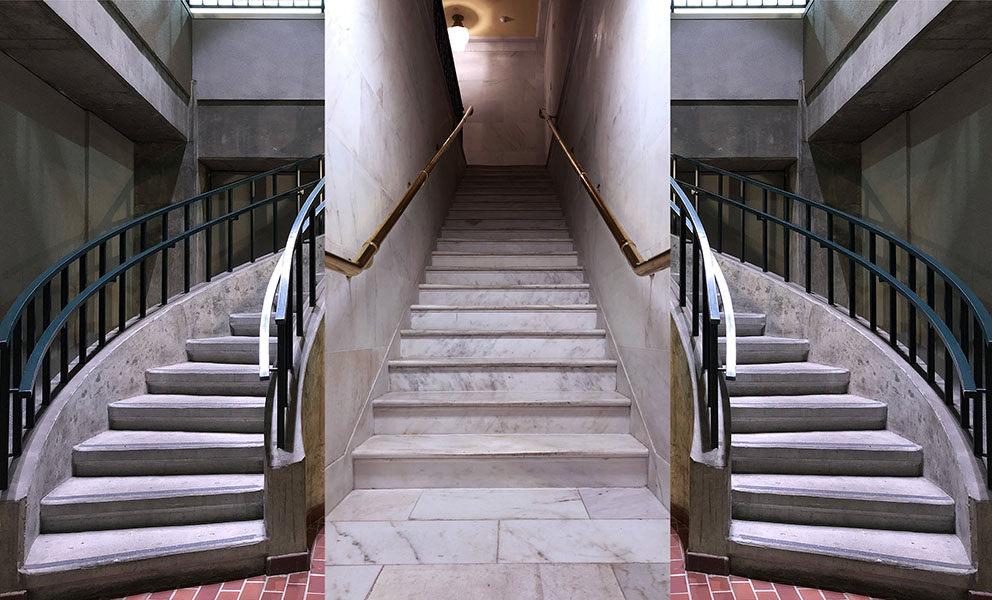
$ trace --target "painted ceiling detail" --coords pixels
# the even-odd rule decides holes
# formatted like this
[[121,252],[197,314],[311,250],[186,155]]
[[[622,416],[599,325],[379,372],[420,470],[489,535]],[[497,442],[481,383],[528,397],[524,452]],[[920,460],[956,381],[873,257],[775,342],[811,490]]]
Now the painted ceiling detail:
[[472,38],[507,38],[536,37],[538,20],[539,0],[443,0],[446,18],[450,26],[452,14],[464,15],[464,26],[468,28]]

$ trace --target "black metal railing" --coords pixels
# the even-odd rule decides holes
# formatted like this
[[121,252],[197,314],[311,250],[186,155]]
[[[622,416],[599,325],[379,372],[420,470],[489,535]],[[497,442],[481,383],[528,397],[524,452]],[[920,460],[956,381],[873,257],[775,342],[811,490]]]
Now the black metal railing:
[[[289,424],[298,407],[298,399],[289,393],[289,374],[293,369],[295,338],[304,336],[304,296],[308,297],[307,304],[311,309],[316,306],[318,265],[316,250],[317,237],[324,231],[324,177],[316,183],[301,207],[291,228],[281,257],[269,280],[262,306],[259,330],[259,377],[264,380],[270,378],[270,319],[274,318],[276,325],[277,350],[275,360],[276,376],[274,394],[269,394],[273,402],[269,412],[275,416],[277,448],[293,451],[293,436],[289,434]],[[306,261],[303,254],[305,244],[307,248]],[[274,313],[272,309],[274,301],[276,305]]]
[[[0,419],[7,456],[0,463],[0,489],[6,489],[9,481],[9,460],[21,456],[26,438],[53,397],[112,338],[145,317],[150,307],[167,305],[175,293],[188,293],[195,284],[211,281],[211,276],[280,249],[278,216],[281,206],[291,202],[298,207],[317,180],[303,182],[311,169],[319,174],[323,158],[318,155],[214,189],[189,199],[159,209],[121,225],[79,247],[43,272],[21,293],[0,322]],[[235,243],[235,223],[242,217],[248,217],[247,249]],[[168,266],[177,254],[183,265],[181,283]],[[278,192],[279,177],[295,176],[295,186]],[[269,180],[268,196],[258,200],[258,191]],[[159,270],[157,284],[150,280],[149,267]],[[256,237],[266,242],[269,235],[271,247],[257,248]],[[235,195],[246,196],[243,207],[235,208]],[[213,263],[215,250],[225,261],[218,266]],[[224,237],[213,240],[217,228]]]
[[[701,337],[702,374],[706,382],[706,416],[700,419],[701,426],[707,434],[702,441],[704,450],[713,450],[720,445],[720,422],[729,423],[730,404],[726,392],[726,380],[733,380],[736,375],[736,330],[732,300],[724,275],[713,254],[708,237],[699,216],[679,183],[672,177],[671,182],[672,191],[671,208],[673,231],[678,231],[679,245],[678,273],[679,277],[679,306],[683,308],[690,304],[692,317],[692,337]],[[721,361],[720,343],[721,303],[723,307],[725,359]],[[691,296],[688,289],[688,280],[692,278]],[[691,265],[687,253],[691,244]],[[724,434],[729,436],[729,428],[725,428]]]
[[434,18],[435,40],[449,97],[456,119],[461,118],[465,111],[460,91],[453,55],[447,30],[447,26],[442,0],[434,0]]
[[[975,456],[987,459],[992,416],[989,412],[987,382],[992,372],[992,318],[983,303],[958,277],[926,253],[894,235],[855,216],[761,182],[673,154],[673,172],[698,203],[708,199],[717,230],[715,248],[792,281],[795,269],[801,270],[800,283],[807,293],[822,296],[830,305],[845,307],[849,315],[880,336],[921,375],[954,413],[959,424],[971,438]],[[725,248],[724,230],[732,231],[734,247]],[[823,272],[813,277],[814,266]],[[838,297],[838,287],[847,289]]]

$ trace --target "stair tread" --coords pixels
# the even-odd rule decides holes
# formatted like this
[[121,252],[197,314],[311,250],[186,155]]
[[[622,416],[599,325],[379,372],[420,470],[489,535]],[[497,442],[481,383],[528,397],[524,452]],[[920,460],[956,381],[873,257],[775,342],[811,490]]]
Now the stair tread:
[[750,364],[741,364],[737,366],[737,371],[738,375],[745,374],[760,374],[771,373],[794,374],[800,375],[805,374],[846,373],[850,371],[845,368],[811,362],[801,362],[766,363]]
[[258,374],[258,364],[252,364],[225,363],[203,362],[193,362],[191,361],[178,363],[171,365],[149,368],[147,373],[161,373],[163,374],[174,373],[180,374],[185,373],[202,373],[221,374],[225,373],[234,374],[245,374],[249,373]]
[[264,443],[264,434],[260,433],[193,432],[173,431],[109,430],[100,433],[82,442],[73,448],[77,451],[132,450],[177,449],[225,447],[261,447]]
[[969,556],[959,537],[954,534],[927,533],[826,526],[800,525],[752,521],[732,520],[730,531],[730,540],[738,545],[776,548],[783,550],[825,555],[862,561],[921,568],[928,570],[959,574],[966,574],[974,572]]
[[616,367],[618,361],[610,359],[571,358],[512,358],[468,357],[446,358],[419,357],[413,358],[394,359],[388,362],[389,368],[429,368],[434,367],[443,368],[474,367],[478,368],[489,367]]
[[807,395],[759,396],[735,396],[730,399],[731,406],[745,408],[869,408],[886,407],[885,403],[851,394],[811,394]]
[[790,447],[808,449],[822,449],[827,450],[840,449],[892,450],[917,452],[922,450],[921,446],[893,432],[886,430],[860,430],[856,431],[792,432],[734,433],[731,437],[733,447]]
[[[800,344],[810,344],[807,339],[762,335],[756,336],[744,336],[735,338],[737,345],[766,344],[779,344],[783,345]],[[720,344],[726,344],[726,336],[720,336],[718,340]]]
[[264,544],[266,537],[264,520],[256,520],[192,525],[44,534],[37,537],[30,548],[21,571],[27,574],[41,573],[83,568],[207,550]]
[[797,496],[814,496],[850,500],[859,499],[892,502],[907,502],[946,505],[954,505],[954,500],[934,483],[922,477],[835,476],[819,475],[743,474],[731,474],[732,489],[737,491]]
[[431,255],[438,256],[460,256],[483,257],[517,257],[521,258],[532,257],[559,256],[578,256],[578,251],[558,251],[536,252],[475,252],[453,251],[434,251]]
[[[228,335],[226,336],[221,336],[201,338],[195,338],[187,340],[187,344],[210,344],[217,345],[221,344],[242,345],[253,345],[257,346],[259,343],[259,336],[241,335]],[[274,338],[270,336],[270,342],[274,342]]]
[[572,283],[568,284],[462,284],[420,284],[419,288],[423,290],[531,290],[586,290],[590,289],[590,284],[586,283]]
[[411,311],[565,311],[569,310],[588,311],[596,310],[598,305],[592,304],[549,304],[527,305],[432,305],[416,304],[411,306]]
[[558,337],[562,338],[579,337],[602,337],[606,336],[606,330],[600,329],[566,330],[528,330],[510,329],[506,330],[494,329],[477,330],[467,329],[404,329],[400,332],[403,337],[503,337],[511,338],[520,337]]
[[264,474],[211,474],[204,475],[132,476],[110,477],[71,477],[42,499],[42,505],[89,503],[137,499],[164,498],[179,496],[210,495],[260,491],[264,489]]
[[111,407],[126,407],[139,408],[143,407],[156,408],[168,407],[173,408],[214,408],[219,409],[226,408],[265,407],[265,397],[255,396],[192,395],[184,394],[144,394],[123,399],[110,403]]
[[353,451],[353,458],[360,459],[401,457],[410,458],[445,457],[449,458],[466,457],[531,457],[554,456],[596,457],[647,456],[648,450],[630,434],[419,434],[413,435],[399,434],[395,435],[374,435]]
[[478,242],[497,243],[523,243],[542,242],[555,243],[572,242],[571,238],[512,238],[496,240],[480,240],[477,238],[456,238],[441,236],[437,241],[450,242],[470,242],[474,243]]
[[425,268],[429,271],[438,271],[479,272],[477,271],[491,272],[540,271],[577,271],[581,272],[583,268],[579,266],[531,266],[527,265],[521,266],[434,266],[432,265]]
[[630,406],[630,399],[616,392],[604,391],[453,391],[411,392],[391,391],[374,400],[373,405],[379,407],[419,407],[430,406],[437,407],[460,406],[595,406]]

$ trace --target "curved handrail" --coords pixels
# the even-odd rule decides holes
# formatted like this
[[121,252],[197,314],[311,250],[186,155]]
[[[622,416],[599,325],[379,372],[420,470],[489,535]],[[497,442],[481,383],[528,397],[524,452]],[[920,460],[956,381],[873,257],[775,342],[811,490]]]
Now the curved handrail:
[[628,236],[599,193],[577,161],[573,154],[569,151],[551,117],[543,107],[539,112],[539,116],[546,121],[553,135],[582,182],[585,189],[611,233],[626,259],[635,273],[640,276],[646,276],[668,267],[670,263],[670,248],[665,250],[647,259],[642,258],[633,240]]
[[845,220],[894,244],[915,257],[952,285],[961,296],[965,298],[971,310],[981,325],[987,343],[992,343],[992,315],[977,296],[960,278],[931,256],[908,242],[877,226],[835,208],[805,198],[754,179],[741,175],[689,158],[673,154],[673,160],[686,162],[708,171],[729,177],[767,191],[790,199]]
[[399,201],[391,210],[375,232],[362,246],[357,256],[353,260],[338,255],[325,249],[325,266],[349,277],[359,274],[370,266],[374,256],[378,251],[387,235],[410,203],[442,156],[448,148],[454,141],[470,115],[474,113],[474,107],[470,105],[451,133],[420,172]]
[[[729,414],[730,406],[725,394],[721,395],[726,379],[735,380],[737,363],[736,352],[736,324],[732,299],[725,276],[711,248],[708,237],[699,217],[679,183],[672,176],[671,181],[673,196],[671,203],[673,218],[679,225],[681,275],[680,286],[680,306],[686,306],[685,284],[687,231],[693,235],[694,257],[698,254],[701,259],[693,268],[694,277],[698,277],[701,267],[705,288],[702,304],[694,297],[692,309],[694,333],[702,319],[703,328],[701,332],[703,369],[707,376],[707,403],[709,431],[707,449],[711,450],[719,446],[720,412],[723,411],[725,417]],[[726,351],[724,362],[720,363],[718,329],[721,321],[720,304],[726,321],[725,342]],[[729,430],[725,428],[724,434],[729,436]]]

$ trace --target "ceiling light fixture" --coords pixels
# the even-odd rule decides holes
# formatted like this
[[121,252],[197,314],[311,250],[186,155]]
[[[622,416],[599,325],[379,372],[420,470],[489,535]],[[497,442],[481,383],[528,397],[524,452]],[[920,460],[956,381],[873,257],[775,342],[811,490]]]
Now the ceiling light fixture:
[[450,45],[453,52],[463,52],[467,45],[470,35],[468,30],[463,23],[464,17],[460,14],[454,14],[452,17],[452,25],[448,29],[448,33]]

